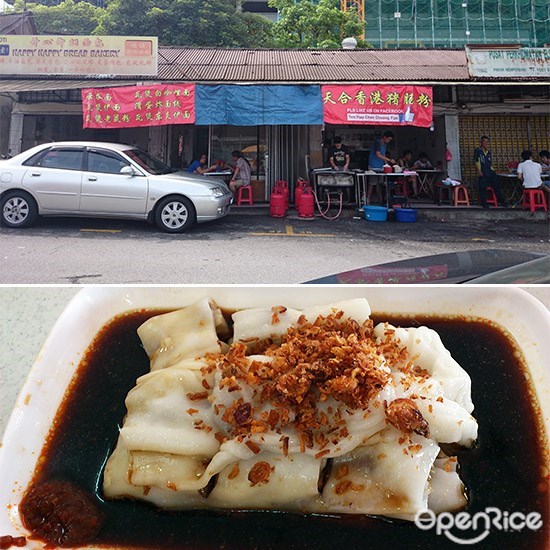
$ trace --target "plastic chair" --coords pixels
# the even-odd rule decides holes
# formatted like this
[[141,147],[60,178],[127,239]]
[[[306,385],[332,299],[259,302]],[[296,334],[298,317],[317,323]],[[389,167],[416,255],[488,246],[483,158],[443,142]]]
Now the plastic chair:
[[522,209],[528,207],[532,214],[536,209],[540,209],[544,211],[548,211],[546,199],[544,193],[541,189],[524,189],[522,197]]
[[237,206],[241,206],[243,204],[253,205],[252,190],[251,184],[250,185],[242,186],[237,189]]
[[498,201],[495,192],[493,188],[489,186],[488,188],[487,186],[487,204],[496,207],[498,207]]

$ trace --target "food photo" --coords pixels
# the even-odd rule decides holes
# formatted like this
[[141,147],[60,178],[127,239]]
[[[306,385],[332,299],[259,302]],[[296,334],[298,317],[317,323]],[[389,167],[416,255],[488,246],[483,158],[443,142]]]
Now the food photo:
[[0,289],[5,315],[1,323],[3,440],[0,449],[0,547],[113,549],[194,548],[453,548],[460,546],[547,549],[548,545],[548,429],[550,424],[549,311],[540,291],[504,286],[307,286],[275,287],[65,287]]

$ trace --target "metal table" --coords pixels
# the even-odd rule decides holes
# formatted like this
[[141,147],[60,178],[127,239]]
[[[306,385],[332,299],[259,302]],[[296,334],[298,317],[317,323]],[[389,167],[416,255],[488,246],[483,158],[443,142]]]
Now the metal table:
[[444,174],[444,171],[435,169],[426,170],[420,169],[416,169],[417,176],[419,185],[418,192],[423,193],[429,197],[433,197],[434,189],[434,183],[436,178],[438,174]]
[[[522,181],[519,177],[517,173],[505,173],[497,172],[497,176],[511,182],[512,186],[512,191],[508,199],[509,202],[515,201],[512,207],[516,207],[522,199],[522,195],[523,191]],[[544,181],[550,179],[550,174],[541,174],[541,179]]]
[[360,209],[367,204],[366,203],[368,182],[368,176],[373,177],[374,176],[383,178],[383,184],[386,190],[386,204],[389,209],[390,195],[388,183],[393,179],[402,178],[409,176],[417,176],[417,172],[413,171],[394,172],[388,173],[380,172],[369,170],[370,171],[358,172],[356,174],[358,182],[358,187],[360,187],[360,195],[361,199],[359,203]]

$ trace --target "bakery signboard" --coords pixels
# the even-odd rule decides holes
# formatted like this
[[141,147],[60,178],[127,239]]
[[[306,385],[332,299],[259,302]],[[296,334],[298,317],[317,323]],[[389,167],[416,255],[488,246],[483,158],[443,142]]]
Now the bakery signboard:
[[158,41],[157,37],[99,36],[84,36],[0,35],[0,74],[35,75],[126,75],[157,76],[157,63]]

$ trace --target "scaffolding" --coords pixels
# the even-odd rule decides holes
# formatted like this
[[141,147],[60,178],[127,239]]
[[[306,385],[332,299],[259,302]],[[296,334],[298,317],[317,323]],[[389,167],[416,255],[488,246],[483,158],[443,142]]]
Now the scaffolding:
[[[357,14],[359,22],[363,24],[363,30],[365,27],[365,19],[364,0],[341,0],[341,9],[344,13],[353,9]],[[364,30],[360,37],[361,39],[365,40],[365,33]]]
[[503,44],[518,43],[526,47],[541,47],[550,42],[550,2],[546,0],[367,0],[365,13],[366,27],[365,40],[375,47],[384,48],[414,47],[453,48],[461,48],[469,44]]

